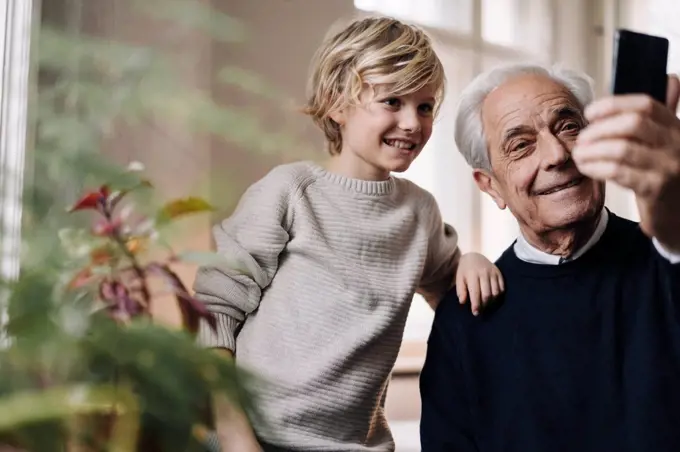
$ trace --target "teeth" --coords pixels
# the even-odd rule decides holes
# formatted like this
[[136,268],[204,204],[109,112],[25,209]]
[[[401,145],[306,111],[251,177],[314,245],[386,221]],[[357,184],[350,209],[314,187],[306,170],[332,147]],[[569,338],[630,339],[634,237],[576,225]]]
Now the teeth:
[[392,139],[385,139],[384,142],[388,145],[396,148],[410,150],[414,149],[416,145],[414,143],[407,141]]

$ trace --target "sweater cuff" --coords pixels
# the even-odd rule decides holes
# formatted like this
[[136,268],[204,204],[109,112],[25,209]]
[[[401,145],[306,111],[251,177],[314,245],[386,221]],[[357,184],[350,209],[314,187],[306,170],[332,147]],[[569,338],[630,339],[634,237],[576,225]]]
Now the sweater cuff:
[[212,313],[215,317],[217,325],[216,331],[212,329],[208,323],[202,319],[199,326],[198,337],[198,342],[203,346],[207,348],[224,348],[235,352],[236,345],[235,332],[240,323],[238,320],[228,315],[220,313]]

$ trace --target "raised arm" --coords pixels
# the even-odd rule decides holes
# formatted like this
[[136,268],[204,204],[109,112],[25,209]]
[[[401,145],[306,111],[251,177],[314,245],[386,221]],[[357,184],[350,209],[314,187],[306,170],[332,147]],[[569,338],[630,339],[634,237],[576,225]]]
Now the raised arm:
[[665,106],[645,95],[627,95],[607,97],[591,104],[585,112],[590,124],[579,136],[577,146],[573,151],[572,155],[581,172],[594,179],[612,181],[631,190],[635,193],[643,231],[658,241],[657,248],[676,255],[680,255],[680,209],[678,205],[680,197],[680,121],[676,115],[680,90],[680,82],[676,76],[669,77],[667,101]]

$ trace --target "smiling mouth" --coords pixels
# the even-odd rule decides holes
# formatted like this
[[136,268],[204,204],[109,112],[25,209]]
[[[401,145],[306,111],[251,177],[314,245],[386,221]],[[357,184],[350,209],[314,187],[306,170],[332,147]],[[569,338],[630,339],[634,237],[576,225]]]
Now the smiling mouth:
[[417,144],[413,142],[404,140],[394,139],[383,139],[383,143],[389,146],[397,149],[410,151],[414,150],[417,146]]
[[540,196],[548,195],[553,194],[566,189],[579,185],[583,181],[584,177],[579,177],[565,184],[564,184],[536,193]]

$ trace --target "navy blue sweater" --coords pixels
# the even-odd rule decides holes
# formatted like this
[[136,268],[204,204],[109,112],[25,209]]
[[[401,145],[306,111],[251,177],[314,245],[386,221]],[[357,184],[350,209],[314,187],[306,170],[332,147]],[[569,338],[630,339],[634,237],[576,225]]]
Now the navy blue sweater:
[[518,260],[511,246],[496,263],[506,279],[506,295],[478,319],[471,314],[468,306],[460,306],[454,291],[442,301],[436,313],[420,384],[422,399],[421,440],[423,452],[539,452],[680,451],[680,265],[673,265],[661,257],[636,223],[611,215],[606,231],[598,243],[578,260],[557,266],[531,264]]

